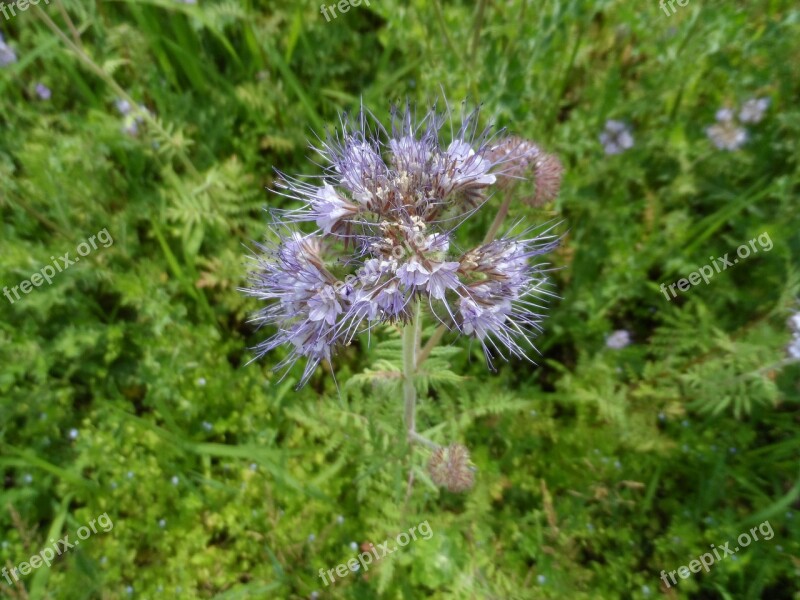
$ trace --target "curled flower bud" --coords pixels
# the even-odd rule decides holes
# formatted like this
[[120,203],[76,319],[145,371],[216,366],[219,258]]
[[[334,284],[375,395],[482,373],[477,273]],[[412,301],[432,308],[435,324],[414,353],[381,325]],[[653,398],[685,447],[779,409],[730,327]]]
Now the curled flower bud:
[[428,463],[428,470],[434,483],[453,492],[464,492],[472,488],[474,484],[474,472],[470,464],[469,453],[466,447],[460,444],[455,443],[447,447],[441,447],[435,450]]
[[563,165],[555,155],[542,152],[534,164],[534,170],[536,191],[532,204],[535,206],[539,206],[554,199],[558,194],[560,190],[563,173]]
[[532,171],[534,178],[536,190],[534,196],[527,201],[530,205],[539,206],[555,198],[560,189],[563,172],[563,167],[559,159],[554,155],[543,151],[537,144],[516,136],[510,136],[497,143],[487,154],[488,161],[503,164],[501,187],[508,187],[517,180],[521,179],[525,174]]

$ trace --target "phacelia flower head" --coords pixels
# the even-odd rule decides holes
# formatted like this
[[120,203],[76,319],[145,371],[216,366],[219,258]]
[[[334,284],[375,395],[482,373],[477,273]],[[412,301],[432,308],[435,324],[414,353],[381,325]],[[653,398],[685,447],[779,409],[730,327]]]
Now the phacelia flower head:
[[17,57],[14,51],[5,41],[1,33],[0,36],[0,67],[4,67],[13,63],[17,61]]
[[604,147],[604,150],[607,155],[614,155],[619,154],[633,147],[634,143],[634,139],[630,128],[626,123],[615,120],[607,120],[604,130],[599,137],[601,143]]
[[770,102],[770,98],[754,98],[748,100],[743,104],[739,114],[740,121],[744,123],[759,123],[763,118],[765,113],[769,106]]
[[715,125],[709,126],[706,130],[707,135],[713,144],[720,150],[735,151],[742,147],[748,138],[748,134],[746,130],[742,128],[733,120],[719,122]]
[[38,97],[42,100],[49,100],[51,97],[51,90],[47,86],[42,83],[38,83],[35,87],[35,91]]
[[611,349],[619,350],[624,348],[631,344],[631,337],[629,331],[622,329],[624,330],[616,330],[606,338],[606,346]]
[[[453,332],[473,338],[481,345],[490,365],[497,354],[527,358],[534,334],[540,330],[542,304],[547,295],[547,265],[535,261],[559,244],[551,229],[517,231],[470,247],[460,225],[491,204],[493,190],[503,190],[507,180],[534,177],[537,202],[553,199],[560,185],[562,169],[559,161],[531,142],[478,128],[479,111],[464,113],[459,127],[449,127],[450,119],[434,107],[417,123],[411,106],[402,110],[393,110],[391,127],[385,128],[363,109],[354,121],[343,115],[339,132],[327,136],[316,149],[326,165],[323,176],[300,178],[279,174],[277,194],[301,203],[301,208],[273,211],[273,242],[257,246],[247,293],[267,303],[253,318],[257,323],[277,327],[277,331],[255,348],[259,357],[283,345],[290,351],[277,368],[286,367],[299,358],[307,358],[301,386],[321,361],[330,360],[337,349],[380,323],[406,323],[418,306]],[[304,222],[316,232],[300,234],[293,227]]]

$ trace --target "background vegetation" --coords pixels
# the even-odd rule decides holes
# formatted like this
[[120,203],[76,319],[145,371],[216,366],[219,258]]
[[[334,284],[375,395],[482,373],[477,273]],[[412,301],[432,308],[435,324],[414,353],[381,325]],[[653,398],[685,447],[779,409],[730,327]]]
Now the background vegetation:
[[[81,2],[52,0],[0,22],[3,37],[17,58],[0,69],[0,240],[0,284],[12,287],[105,227],[115,240],[12,305],[3,297],[0,323],[0,564],[11,567],[106,511],[115,525],[9,589],[0,578],[0,597],[33,599],[216,598],[796,598],[800,576],[799,367],[784,360],[800,286],[797,140],[800,133],[800,10],[790,1],[692,2],[669,17],[657,6],[613,0],[373,1],[327,22],[315,2],[238,0]],[[515,202],[510,215],[532,224],[563,218],[564,244],[554,257],[558,293],[539,343],[538,369],[516,361],[489,373],[478,346],[460,342],[436,352],[418,418],[420,430],[440,442],[459,440],[469,447],[477,470],[475,489],[461,496],[439,491],[424,478],[425,451],[406,452],[398,392],[360,374],[395,351],[399,332],[384,329],[370,347],[355,343],[336,359],[337,384],[321,367],[306,388],[294,391],[299,369],[282,381],[270,371],[282,352],[247,366],[251,347],[265,336],[246,322],[257,303],[243,296],[246,247],[266,234],[263,207],[286,203],[267,191],[277,167],[289,173],[317,173],[306,142],[363,102],[385,121],[391,103],[411,99],[423,105],[443,93],[457,106],[462,97],[484,105],[483,116],[560,154],[567,170],[561,198],[540,210]],[[354,556],[351,543],[379,542],[427,519],[435,534],[326,589],[316,574]],[[770,97],[772,106],[740,152],[718,151],[704,135],[720,106],[737,107],[751,97]],[[658,577],[768,519],[776,534],[667,590]],[[658,289],[765,232],[775,245],[668,302]],[[621,155],[606,156],[598,139],[607,118],[630,123],[636,146]],[[605,346],[608,334],[627,329],[633,343],[619,350]],[[117,100],[145,105],[151,116],[120,115]],[[419,475],[409,496],[405,485],[409,467]],[[38,82],[53,91],[48,100],[36,93]]]

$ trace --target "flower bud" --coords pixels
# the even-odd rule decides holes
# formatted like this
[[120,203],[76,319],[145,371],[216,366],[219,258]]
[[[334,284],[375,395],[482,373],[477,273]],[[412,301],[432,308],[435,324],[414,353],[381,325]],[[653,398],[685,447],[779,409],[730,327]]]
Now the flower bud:
[[428,470],[434,483],[439,486],[447,489],[452,492],[464,492],[472,488],[474,484],[474,472],[469,463],[469,453],[466,447],[460,444],[455,443],[447,447],[438,448],[429,459]]

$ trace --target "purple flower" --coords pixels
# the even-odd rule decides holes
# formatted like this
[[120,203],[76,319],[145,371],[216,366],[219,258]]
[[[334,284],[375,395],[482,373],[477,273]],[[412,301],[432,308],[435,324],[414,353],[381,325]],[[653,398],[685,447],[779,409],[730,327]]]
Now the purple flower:
[[718,110],[715,114],[715,118],[717,122],[722,123],[726,123],[730,122],[734,120],[734,114],[733,110],[729,108],[723,107]]
[[49,100],[51,97],[51,91],[48,87],[41,83],[37,83],[35,90],[36,93],[41,100]]
[[17,57],[15,53],[11,47],[7,45],[1,33],[0,35],[0,67],[4,67],[13,63],[17,61]]
[[[434,318],[452,330],[479,340],[491,365],[492,356],[503,347],[513,355],[524,358],[543,317],[536,311],[546,295],[546,268],[533,260],[558,245],[549,229],[535,236],[529,231],[485,243],[468,251],[452,248],[453,233],[488,197],[489,189],[505,177],[521,178],[528,165],[536,170],[547,155],[526,141],[526,157],[496,149],[513,147],[515,142],[490,140],[489,129],[477,130],[478,111],[467,114],[451,139],[442,139],[447,119],[434,108],[417,125],[412,122],[413,110],[408,105],[404,111],[393,111],[391,133],[378,123],[371,124],[363,110],[354,121],[343,116],[341,132],[329,135],[317,150],[327,164],[323,176],[299,178],[279,174],[278,193],[300,207],[273,210],[275,242],[256,246],[249,287],[244,291],[265,304],[252,321],[274,328],[272,334],[255,348],[258,358],[282,345],[290,348],[288,355],[276,368],[288,367],[300,358],[308,359],[299,384],[305,383],[322,360],[330,360],[338,349],[377,324],[405,322],[411,316],[410,308],[418,303],[427,307]],[[317,225],[317,233],[306,235],[291,232],[289,225],[303,222]]]
[[455,290],[462,284],[456,274],[460,266],[460,262],[441,262],[432,264],[429,274],[426,289],[432,298],[444,301],[447,290]]
[[800,335],[800,311],[790,316],[787,322],[787,324],[792,331],[793,331],[795,335]]
[[430,273],[423,265],[419,263],[415,256],[397,270],[397,275],[400,283],[407,288],[411,288],[424,285],[428,280]]
[[746,101],[743,105],[739,113],[739,118],[742,123],[758,123],[762,120],[764,115],[770,104],[770,98],[761,98],[757,99],[753,98]]
[[601,134],[599,139],[604,148],[606,155],[614,155],[619,154],[633,147],[634,143],[634,139],[629,126],[624,122],[613,120],[608,120],[605,125],[605,129]]
[[630,345],[631,341],[630,333],[626,330],[617,330],[607,337],[606,342],[606,346],[611,349],[618,350],[622,349]]
[[340,196],[333,187],[326,183],[323,187],[319,189],[316,199],[312,199],[312,206],[316,216],[315,220],[317,224],[324,233],[329,233],[338,228],[342,221],[346,218],[357,213],[358,209],[357,207]]
[[706,130],[706,134],[713,144],[720,150],[735,151],[739,149],[748,140],[748,134],[746,130],[738,126],[735,121],[731,121],[723,122],[710,126]]
[[496,177],[489,172],[493,165],[473,149],[471,145],[463,140],[459,139],[452,142],[441,159],[440,167],[441,171],[437,183],[439,192],[445,196],[455,191],[472,189],[479,190],[487,187],[495,183]]
[[131,110],[131,104],[127,100],[119,98],[115,100],[115,106],[120,114],[124,116],[129,114]]

